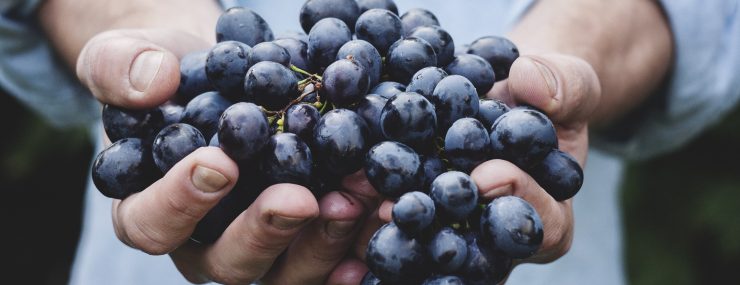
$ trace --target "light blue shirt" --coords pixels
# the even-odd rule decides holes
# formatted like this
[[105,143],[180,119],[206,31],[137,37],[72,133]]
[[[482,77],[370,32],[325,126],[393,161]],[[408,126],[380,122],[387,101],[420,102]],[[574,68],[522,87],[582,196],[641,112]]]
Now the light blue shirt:
[[[640,158],[666,151],[680,146],[735,108],[740,97],[740,13],[738,1],[663,0],[674,35],[676,54],[673,71],[662,95],[665,100],[660,104],[652,104],[644,119],[632,124],[628,135],[618,140],[594,137],[595,144],[623,157]],[[567,255],[553,263],[544,265],[521,265],[514,270],[507,284],[625,284],[622,257],[621,225],[617,192],[622,172],[622,161],[592,149],[585,171],[586,178],[583,188],[575,198],[574,207],[576,223],[573,247]],[[28,20],[40,0],[7,0],[0,3],[0,87],[47,118],[57,126],[64,126],[97,122],[98,105],[55,56],[42,34]],[[154,257],[125,246],[114,236],[110,215],[110,199],[101,196],[89,182],[83,228],[70,284],[187,284],[167,256]],[[441,24],[453,37],[457,46],[470,42],[479,36],[504,34],[534,0],[488,1],[399,0],[397,4],[401,13],[413,7],[425,7],[436,14]],[[291,30],[299,32],[298,13],[302,1],[275,0],[269,1],[223,1],[225,7],[242,4],[250,7],[266,18],[276,36]]]

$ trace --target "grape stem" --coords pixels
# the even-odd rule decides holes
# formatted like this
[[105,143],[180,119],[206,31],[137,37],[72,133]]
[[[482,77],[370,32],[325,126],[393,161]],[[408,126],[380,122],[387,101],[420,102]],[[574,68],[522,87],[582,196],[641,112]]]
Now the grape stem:
[[313,74],[300,68],[296,66],[291,64],[290,67],[291,70],[307,76],[310,78],[313,77],[313,78],[317,78],[318,80],[322,80],[322,77],[317,74]]

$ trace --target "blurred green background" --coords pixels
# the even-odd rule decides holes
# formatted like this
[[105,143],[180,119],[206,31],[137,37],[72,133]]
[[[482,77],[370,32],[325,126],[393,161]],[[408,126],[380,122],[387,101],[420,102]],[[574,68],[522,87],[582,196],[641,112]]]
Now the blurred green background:
[[[680,151],[648,161],[629,164],[622,194],[628,276],[629,284],[740,284],[737,272],[740,267],[740,136],[740,112],[736,112],[732,116]],[[83,193],[93,149],[85,129],[56,130],[14,100],[0,91],[0,128],[3,138],[0,142],[0,186],[2,193],[2,243],[9,252],[10,267],[4,267],[3,284],[66,284],[80,228]]]

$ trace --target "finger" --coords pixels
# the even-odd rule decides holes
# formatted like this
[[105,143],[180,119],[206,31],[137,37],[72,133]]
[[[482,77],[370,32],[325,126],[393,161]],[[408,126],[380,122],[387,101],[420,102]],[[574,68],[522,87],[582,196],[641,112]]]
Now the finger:
[[476,167],[471,174],[471,178],[475,181],[482,199],[489,201],[497,197],[511,195],[519,197],[530,203],[535,209],[542,220],[544,233],[543,242],[538,253],[529,260],[533,262],[549,262],[563,255],[569,249],[573,234],[573,220],[571,200],[557,202],[541,187],[535,182],[533,178],[510,162],[503,160],[490,160]]
[[357,259],[353,258],[347,258],[334,268],[326,283],[328,285],[355,285],[359,284],[366,273],[367,273],[368,269],[365,264],[361,261]]
[[381,201],[381,196],[372,186],[367,179],[364,169],[360,170],[347,176],[342,179],[341,186],[349,193],[361,200],[367,209],[374,209]]
[[210,147],[206,147],[198,149],[179,162],[162,178],[143,191],[132,195],[123,200],[115,200],[113,206],[113,221],[116,234],[125,244],[141,250],[150,254],[164,254],[170,252],[186,241],[191,234],[199,220],[231,190],[238,178],[238,169],[235,163],[218,148]]
[[[573,122],[586,122],[597,106],[601,95],[601,89],[599,80],[593,68],[586,61],[575,57],[557,54],[520,56],[512,65],[509,77],[506,82],[492,91],[492,95],[500,97],[505,101],[512,101],[518,104],[527,104],[544,111],[553,120],[565,124]],[[501,86],[507,87],[504,92]]]
[[323,284],[332,269],[344,258],[354,239],[353,239],[359,229],[358,225],[363,217],[364,207],[358,199],[348,194],[340,192],[330,192],[322,198],[319,204],[320,213],[319,218],[315,220],[301,232],[300,236],[294,241],[286,252],[281,258],[280,264],[274,267],[261,281],[265,284]]
[[[304,187],[292,184],[277,184],[267,188],[260,195],[247,209],[234,220],[214,244],[206,248],[192,247],[185,247],[173,253],[173,258],[181,271],[189,280],[202,281],[198,276],[205,276],[212,281],[228,284],[247,284],[262,277],[272,266],[276,259],[307,224],[319,215],[318,204],[310,191]],[[194,258],[198,259],[197,273],[182,271],[194,268],[182,263]]]
[[190,51],[208,48],[208,43],[188,33],[182,31],[149,29],[150,30],[115,30],[102,33],[92,38],[85,46],[81,52],[77,62],[76,71],[80,81],[88,87],[96,98],[102,102],[128,108],[145,108],[157,106],[168,100],[177,90],[180,78],[178,58]]
[[384,200],[381,204],[378,210],[378,214],[380,219],[385,222],[387,223],[391,221],[392,219],[392,209],[394,204],[395,203],[389,200]]

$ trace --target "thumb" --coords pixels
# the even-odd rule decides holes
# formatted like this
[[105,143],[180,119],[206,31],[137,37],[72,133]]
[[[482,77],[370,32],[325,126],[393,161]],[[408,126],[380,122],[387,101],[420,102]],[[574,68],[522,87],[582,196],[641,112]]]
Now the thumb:
[[177,90],[180,78],[178,58],[190,51],[208,48],[207,42],[185,32],[173,30],[141,29],[137,30],[114,30],[98,34],[89,41],[82,50],[78,59],[76,69],[77,75],[81,82],[89,88],[93,94],[99,101],[127,108],[140,109],[160,105],[169,99]]
[[508,89],[508,95],[516,104],[528,104],[543,111],[554,121],[566,125],[586,122],[597,106],[601,95],[601,89],[599,80],[592,66],[584,60],[576,57],[558,54],[544,54],[522,56],[513,63],[507,83]]

